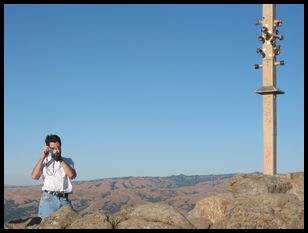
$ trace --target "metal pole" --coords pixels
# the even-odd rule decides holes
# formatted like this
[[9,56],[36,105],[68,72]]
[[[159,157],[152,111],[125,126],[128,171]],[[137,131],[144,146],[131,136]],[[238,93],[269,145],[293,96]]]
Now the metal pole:
[[260,89],[256,90],[256,93],[261,94],[263,98],[263,174],[268,175],[275,175],[277,172],[277,126],[276,103],[276,94],[284,94],[284,92],[276,87],[276,65],[284,65],[284,61],[276,62],[276,58],[280,53],[280,45],[275,44],[277,39],[282,40],[283,36],[279,35],[278,32],[277,27],[282,24],[282,20],[276,20],[276,4],[263,4],[263,16],[262,20],[258,20],[256,24],[262,24],[262,35],[258,38],[262,43],[262,49],[257,49],[257,53],[262,54],[262,65],[255,64],[255,68],[263,68],[263,85]]

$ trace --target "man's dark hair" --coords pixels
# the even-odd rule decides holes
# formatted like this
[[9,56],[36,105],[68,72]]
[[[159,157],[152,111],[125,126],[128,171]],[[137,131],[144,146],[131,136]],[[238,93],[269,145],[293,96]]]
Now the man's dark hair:
[[59,142],[60,146],[61,144],[61,140],[59,136],[55,135],[47,135],[45,141],[45,142],[48,147],[50,142],[55,142],[53,143]]

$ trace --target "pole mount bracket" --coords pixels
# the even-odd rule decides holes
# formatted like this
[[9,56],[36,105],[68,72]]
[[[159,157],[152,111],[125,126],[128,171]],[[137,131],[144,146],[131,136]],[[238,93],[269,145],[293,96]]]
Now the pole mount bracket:
[[273,86],[264,86],[260,88],[255,91],[256,93],[261,95],[272,94],[284,94],[285,92]]

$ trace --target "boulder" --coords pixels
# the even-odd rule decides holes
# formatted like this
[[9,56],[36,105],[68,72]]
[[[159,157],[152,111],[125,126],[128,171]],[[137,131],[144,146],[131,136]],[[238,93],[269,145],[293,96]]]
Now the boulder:
[[265,194],[255,195],[250,197],[244,196],[234,199],[234,203],[227,209],[225,217],[213,224],[211,228],[238,229],[276,229],[299,228],[303,227],[303,205],[301,205],[299,199],[294,195],[276,193],[272,194],[266,193]]
[[286,175],[280,175],[292,184],[292,188],[288,191],[288,193],[292,193],[296,195],[301,201],[304,201],[304,172],[297,172],[293,173],[290,173]]
[[84,215],[80,218],[78,218],[69,225],[66,229],[111,229],[112,227],[111,223],[107,220],[109,220],[107,216],[99,212],[94,212],[96,213],[89,213]]
[[36,229],[39,225],[42,220],[40,217],[29,217],[29,218],[13,220],[8,222],[9,223],[4,224],[4,229]]
[[67,228],[70,224],[80,218],[82,217],[69,205],[65,205],[51,215],[45,218],[40,224],[39,229],[63,229]]
[[[195,208],[189,212],[187,218],[192,222],[196,222],[198,218],[205,219],[205,222],[208,222],[208,220],[212,223],[214,223],[220,220],[225,216],[227,209],[227,207],[231,205],[234,201],[234,197],[229,193],[223,193],[225,194],[220,194],[213,196],[207,197],[202,199],[197,202]],[[197,221],[200,222],[200,219]]]
[[203,218],[204,222],[211,221],[210,228],[213,229],[299,229],[304,229],[304,210],[303,187],[303,176],[300,174],[284,176],[268,176],[260,174],[241,174],[231,178],[229,184],[230,193],[207,197],[198,201],[194,209],[189,212],[188,219],[192,222],[193,218],[198,219]]
[[230,179],[229,184],[229,189],[234,196],[249,195],[256,195],[266,193],[285,193],[292,188],[292,183],[288,180],[282,179],[277,176],[273,176],[251,173],[253,174],[243,174],[234,176]]
[[212,223],[210,220],[205,217],[200,217],[188,216],[188,218],[187,218],[196,229],[209,229],[211,227]]
[[125,209],[118,214],[113,217],[114,222],[116,223],[115,228],[122,229],[190,229],[195,228],[187,219],[184,215],[173,207],[166,204],[161,204],[157,203],[153,204],[146,204],[142,205],[132,208]]

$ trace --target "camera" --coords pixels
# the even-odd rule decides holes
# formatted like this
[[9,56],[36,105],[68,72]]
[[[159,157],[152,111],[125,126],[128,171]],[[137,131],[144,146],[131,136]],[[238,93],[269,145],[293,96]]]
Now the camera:
[[53,150],[49,150],[49,153],[54,160],[56,161],[60,161],[61,159],[61,152],[54,152]]

